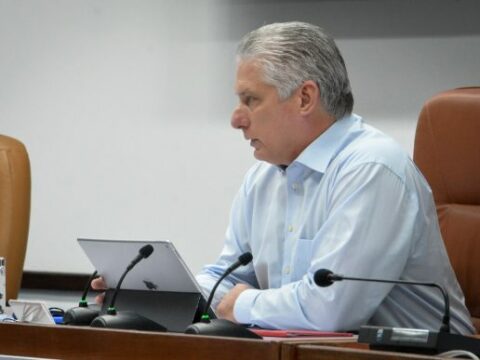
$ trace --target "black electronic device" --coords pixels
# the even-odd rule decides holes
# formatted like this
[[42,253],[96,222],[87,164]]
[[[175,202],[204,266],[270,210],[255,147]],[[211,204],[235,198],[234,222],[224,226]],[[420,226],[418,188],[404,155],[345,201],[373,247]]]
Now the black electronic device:
[[429,331],[429,330],[403,328],[371,326],[362,326],[359,331],[358,342],[369,344],[371,349],[429,354],[439,354],[447,351],[458,350],[468,351],[480,356],[480,340],[472,337],[442,332]]
[[150,319],[135,312],[131,311],[117,312],[115,305],[115,301],[123,281],[128,272],[137,264],[142,260],[148,258],[154,250],[153,245],[147,244],[140,249],[138,254],[127,267],[118,282],[106,314],[97,317],[91,322],[90,326],[97,327],[123,329],[132,329],[150,331],[166,331],[165,327]]
[[168,330],[165,327],[154,321],[141,315],[136,312],[130,311],[123,311],[121,312],[109,313],[99,316],[92,321],[91,326],[94,327],[110,328],[119,329],[126,329],[147,331],[151,331],[164,332]]
[[445,309],[440,330],[437,332],[424,329],[418,329],[372,326],[361,326],[359,331],[358,342],[369,344],[372,349],[432,354],[436,354],[452,350],[462,350],[471,352],[480,355],[480,340],[467,336],[452,334],[450,332],[450,317],[449,300],[448,295],[442,287],[434,283],[399,280],[371,279],[365,278],[349,277],[337,274],[327,269],[319,269],[314,274],[314,280],[317,285],[321,287],[326,287],[331,285],[336,281],[348,280],[374,282],[399,284],[400,285],[412,285],[434,287],[440,290],[444,298]]
[[201,321],[188,326],[184,333],[189,334],[193,334],[213,336],[238,337],[242,338],[261,339],[261,337],[243,326],[225,319],[211,319],[208,313],[215,291],[222,280],[240,266],[246,265],[252,261],[252,255],[250,252],[246,252],[239,256],[238,260],[229,267],[226,270],[218,280],[212,290],[206,304],[202,314]]

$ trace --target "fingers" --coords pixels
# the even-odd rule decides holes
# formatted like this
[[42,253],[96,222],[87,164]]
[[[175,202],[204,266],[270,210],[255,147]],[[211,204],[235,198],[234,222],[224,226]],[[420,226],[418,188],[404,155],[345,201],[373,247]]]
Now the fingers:
[[104,301],[105,295],[104,291],[103,293],[100,294],[95,297],[95,301],[98,305],[102,305]]
[[92,289],[97,290],[105,290],[106,288],[106,284],[103,278],[102,277],[98,277],[98,278],[92,280],[91,285]]
[[[94,279],[91,281],[91,285],[92,289],[97,290],[105,290],[106,288],[106,284],[103,278],[101,277],[97,277],[99,278]],[[95,302],[100,305],[102,305],[104,301],[105,295],[105,293],[103,292],[95,297]]]

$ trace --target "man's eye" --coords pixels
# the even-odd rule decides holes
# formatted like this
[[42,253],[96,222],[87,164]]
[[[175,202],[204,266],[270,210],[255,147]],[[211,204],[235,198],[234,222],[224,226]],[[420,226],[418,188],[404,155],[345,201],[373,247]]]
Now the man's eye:
[[254,99],[252,96],[246,96],[244,99],[244,101],[245,105],[249,106],[253,103]]

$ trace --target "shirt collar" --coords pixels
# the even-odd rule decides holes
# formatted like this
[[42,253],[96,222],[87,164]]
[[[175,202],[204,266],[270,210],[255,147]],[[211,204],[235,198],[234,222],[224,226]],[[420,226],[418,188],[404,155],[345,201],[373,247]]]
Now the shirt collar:
[[362,121],[360,117],[354,114],[350,114],[336,121],[323,133],[308,146],[303,151],[294,162],[302,164],[313,170],[323,174],[332,160],[336,155],[345,145],[343,139],[347,137],[352,131],[360,126]]

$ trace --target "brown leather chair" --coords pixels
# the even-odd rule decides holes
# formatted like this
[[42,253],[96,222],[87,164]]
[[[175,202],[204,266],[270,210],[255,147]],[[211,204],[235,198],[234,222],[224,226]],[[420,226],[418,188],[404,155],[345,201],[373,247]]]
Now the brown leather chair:
[[31,188],[30,165],[28,155],[25,146],[17,140],[6,136],[0,135],[0,257],[6,258],[6,300],[17,298],[21,283],[28,236],[30,209],[30,196]]
[[478,333],[480,329],[480,87],[470,87],[451,90],[440,93],[428,100],[421,111],[416,131],[414,150],[414,160],[429,183],[432,189],[437,209],[442,234],[451,262],[464,293],[467,305]]

